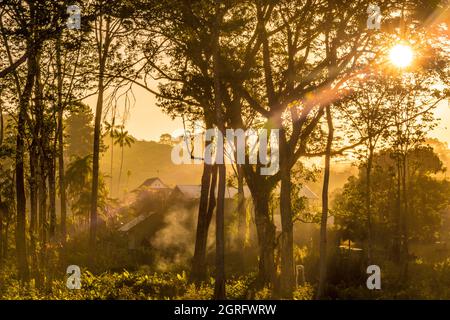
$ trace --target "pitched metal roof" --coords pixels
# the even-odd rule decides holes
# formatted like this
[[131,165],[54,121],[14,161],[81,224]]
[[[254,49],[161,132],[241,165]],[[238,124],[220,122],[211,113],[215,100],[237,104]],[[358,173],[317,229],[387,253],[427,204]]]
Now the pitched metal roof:
[[152,177],[154,178],[150,178],[146,180],[142,183],[140,187],[147,186],[145,187],[150,187],[154,182],[159,181],[161,185],[165,187],[166,188],[168,188],[167,185],[166,185],[157,177]]
[[300,195],[308,199],[314,200],[318,200],[319,198],[307,185],[303,184],[301,189],[300,191]]
[[[178,185],[174,188],[181,192],[184,196],[190,199],[199,199],[201,194],[201,185]],[[239,191],[235,188],[227,186],[225,190],[225,198],[227,199],[231,199],[235,197],[238,192]],[[249,188],[246,186],[244,186],[244,196],[245,198],[249,198],[251,196]],[[217,193],[217,188],[216,190],[216,195]]]
[[140,223],[153,214],[153,213],[148,214],[147,212],[146,214],[142,214],[133,219],[121,227],[119,229],[120,232],[128,232]]

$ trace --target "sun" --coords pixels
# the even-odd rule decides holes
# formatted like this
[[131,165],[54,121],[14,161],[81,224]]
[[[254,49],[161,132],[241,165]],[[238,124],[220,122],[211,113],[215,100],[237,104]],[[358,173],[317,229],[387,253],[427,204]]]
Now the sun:
[[403,45],[399,44],[391,48],[390,52],[389,53],[389,58],[392,63],[393,64],[397,67],[402,68],[408,67],[412,63],[413,57],[413,51],[411,47],[407,45]]

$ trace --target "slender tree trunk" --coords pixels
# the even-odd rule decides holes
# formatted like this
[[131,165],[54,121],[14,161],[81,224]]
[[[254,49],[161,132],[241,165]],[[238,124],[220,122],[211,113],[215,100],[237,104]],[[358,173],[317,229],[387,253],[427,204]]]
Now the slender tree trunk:
[[397,158],[397,190],[396,201],[397,208],[396,219],[396,235],[394,239],[393,257],[395,262],[400,263],[401,259],[401,246],[402,238],[401,240],[402,228],[402,221],[401,188],[402,174],[402,170],[400,158]]
[[325,163],[324,178],[323,182],[322,199],[322,212],[320,234],[320,254],[319,277],[319,284],[317,294],[317,299],[322,299],[324,295],[325,291],[327,275],[327,225],[329,205],[328,200],[329,183],[330,175],[331,155],[331,151],[334,134],[334,130],[333,125],[330,105],[327,105],[326,110],[326,114],[328,129],[328,135],[326,148]]
[[408,277],[409,255],[409,238],[407,220],[407,216],[409,208],[408,201],[407,183],[408,175],[408,158],[407,153],[404,156],[402,163],[403,172],[402,179],[403,199],[402,222],[402,245],[401,250],[402,254],[402,280],[406,281]]
[[226,298],[225,283],[225,244],[224,221],[224,204],[226,175],[226,171],[225,164],[219,164],[218,167],[219,174],[218,189],[217,199],[216,222],[216,275],[214,296],[216,300],[222,300]]
[[[90,246],[93,251],[96,246],[98,217],[97,213],[98,207],[99,172],[99,162],[101,138],[101,124],[103,108],[105,85],[105,79],[106,63],[108,59],[109,50],[112,39],[110,32],[110,19],[106,19],[105,27],[103,24],[104,17],[100,16],[98,35],[98,41],[97,45],[99,64],[98,89],[97,105],[96,106],[94,131],[93,152],[92,188],[91,198],[90,219]],[[103,0],[99,5],[103,7]]]
[[50,219],[49,230],[49,238],[53,241],[56,234],[56,223],[57,225],[56,216],[56,190],[55,167],[55,159],[54,157],[55,153],[52,154],[47,164],[48,166],[48,173],[49,195],[49,215]]
[[120,197],[120,192],[121,194],[120,188],[122,172],[123,168],[124,156],[124,147],[122,144],[121,149],[121,159],[119,172],[118,185],[118,197]]
[[32,277],[37,279],[38,275],[38,268],[37,247],[36,245],[39,237],[38,234],[38,200],[37,193],[38,189],[37,185],[38,181],[38,154],[37,147],[35,141],[35,137],[33,137],[33,141],[31,145],[29,153],[30,167],[29,191],[30,193],[30,227],[29,225],[30,245],[31,263]]
[[373,226],[372,222],[371,203],[371,175],[373,163],[373,148],[369,146],[369,155],[367,160],[366,175],[366,197],[367,219],[368,241],[368,261],[369,265],[372,264],[373,258]]
[[38,163],[37,159],[38,157],[35,142],[33,141],[30,148],[30,153],[29,157],[30,163],[30,177],[29,181],[30,203],[30,224],[29,228],[31,243],[35,242],[36,238],[38,210],[37,205],[37,169]]
[[241,269],[244,270],[245,266],[245,250],[246,242],[245,244],[246,238],[246,222],[247,220],[246,215],[245,200],[244,183],[244,179],[243,170],[241,165],[237,164],[237,193],[238,191],[237,197],[238,197],[237,201],[238,225],[237,248],[240,252],[240,261]]
[[[193,261],[192,262],[192,267],[190,276],[190,280],[198,284],[206,279],[206,248],[208,231],[207,224],[208,199],[208,195],[211,183],[212,165],[204,163],[201,184],[201,190],[198,214],[196,237]],[[215,188],[213,185],[211,188]]]
[[99,165],[101,130],[101,121],[103,105],[104,89],[105,91],[104,82],[105,62],[106,56],[101,60],[99,72],[98,89],[98,95],[95,118],[94,135],[93,157],[92,186],[91,204],[90,221],[90,244],[92,248],[96,246],[97,230],[97,204],[98,198],[99,176]]
[[260,287],[262,286],[276,283],[276,273],[274,260],[275,240],[275,233],[276,229],[269,215],[269,202],[270,192],[260,187],[256,192],[252,190],[252,196],[255,208],[255,220],[259,249],[259,263],[257,281],[257,286]]
[[225,281],[226,283],[225,270],[225,249],[224,214],[225,193],[226,173],[226,168],[224,162],[224,146],[225,126],[224,113],[222,104],[220,55],[219,48],[220,31],[223,15],[220,11],[220,1],[216,0],[215,11],[216,16],[215,25],[215,34],[214,38],[215,44],[213,55],[214,89],[214,97],[216,118],[217,126],[223,139],[217,139],[217,146],[218,150],[216,159],[219,173],[217,198],[216,221],[216,260],[215,281],[214,296],[216,300],[222,300],[226,298]]
[[[25,176],[24,169],[24,143],[25,137],[26,115],[27,114],[37,68],[37,63],[34,50],[30,50],[30,54],[27,63],[28,69],[26,83],[19,102],[19,110],[17,126],[16,152],[15,163],[16,187],[16,204],[17,208],[16,217],[16,249],[17,253],[19,278],[26,283],[29,279],[29,272],[27,256],[26,239],[26,207],[25,184],[24,180]],[[32,48],[33,43],[28,43],[28,49]]]
[[112,124],[110,135],[111,141],[111,152],[110,171],[110,195],[112,198],[113,194],[113,165],[114,147],[114,141],[113,132],[115,124],[114,118],[114,114]]
[[47,217],[47,194],[46,175],[47,177],[46,168],[46,160],[42,150],[41,151],[39,162],[40,173],[39,176],[39,221],[40,239],[44,247],[47,241],[47,230],[48,226]]
[[10,222],[10,218],[8,217],[6,217],[6,222],[4,234],[3,249],[3,258],[6,260],[8,257],[8,250],[9,234]]
[[63,114],[64,110],[63,101],[63,77],[62,73],[61,50],[61,37],[59,36],[57,40],[56,56],[57,68],[57,90],[58,94],[57,99],[57,128],[58,150],[58,165],[60,208],[61,219],[60,224],[61,239],[63,244],[65,244],[67,235],[67,209],[66,186],[65,179],[64,156],[64,131]]
[[289,162],[287,158],[287,144],[284,130],[281,130],[280,137],[280,147],[281,151],[280,158],[281,181],[280,202],[280,211],[282,228],[281,239],[281,275],[280,284],[281,294],[283,298],[292,298],[295,281],[294,261],[293,250],[293,223],[291,203],[291,188],[290,169]]
[[39,177],[39,231],[41,244],[39,253],[36,252],[39,258],[35,258],[38,262],[36,268],[34,271],[36,281],[36,285],[38,288],[42,288],[44,284],[45,280],[44,274],[45,272],[47,261],[47,244],[48,228],[47,205],[47,165],[46,152],[40,148],[39,166],[40,170]]

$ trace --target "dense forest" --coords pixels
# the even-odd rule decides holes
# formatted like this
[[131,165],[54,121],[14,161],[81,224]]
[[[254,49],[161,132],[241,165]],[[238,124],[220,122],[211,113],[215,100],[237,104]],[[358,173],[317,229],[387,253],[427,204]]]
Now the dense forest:
[[[450,299],[450,180],[446,174],[450,163],[449,137],[432,135],[437,127],[449,121],[440,118],[438,110],[448,109],[450,70],[450,7],[447,0],[391,1],[339,0],[0,0],[0,299]],[[175,134],[162,127],[160,141],[144,141],[132,136],[129,123],[137,100],[144,98],[137,91],[153,96],[156,102],[147,104],[183,124]],[[164,127],[149,117],[147,126]]]

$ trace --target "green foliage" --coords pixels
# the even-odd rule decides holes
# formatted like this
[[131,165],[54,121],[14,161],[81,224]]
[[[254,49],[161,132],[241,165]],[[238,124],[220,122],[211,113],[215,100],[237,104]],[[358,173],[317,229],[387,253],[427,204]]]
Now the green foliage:
[[68,106],[73,109],[70,113],[66,120],[66,127],[65,129],[67,145],[65,151],[68,158],[77,157],[84,158],[92,153],[93,135],[93,115],[89,106],[82,104],[78,104],[74,106]]
[[[214,279],[202,284],[198,287],[188,282],[186,273],[148,273],[144,271],[112,273],[108,272],[96,275],[86,270],[82,273],[81,290],[70,290],[66,288],[65,278],[54,280],[47,284],[44,289],[37,289],[32,282],[29,286],[22,286],[18,280],[10,276],[15,272],[13,268],[3,271],[0,275],[0,299],[16,300],[27,299],[70,300],[162,300],[170,299],[183,300],[207,300],[212,299],[214,291]],[[232,299],[245,299],[251,281],[249,277],[227,280],[227,298]],[[297,289],[294,294],[295,299],[311,299],[313,295],[312,287],[308,284]],[[256,292],[255,299],[271,299],[271,291],[268,287]]]
[[[90,209],[91,199],[92,177],[92,154],[84,157],[75,156],[74,160],[69,164],[66,171],[67,191],[68,198],[73,212],[77,215],[87,215]],[[105,184],[101,176],[99,177],[98,206],[100,209],[104,209],[106,205],[107,192]]]
[[[442,220],[442,215],[449,204],[450,192],[450,182],[439,178],[435,175],[444,171],[443,165],[438,156],[431,147],[424,146],[414,148],[408,152],[407,171],[408,173],[406,191],[402,190],[401,198],[402,202],[405,196],[408,200],[408,221],[409,235],[412,240],[423,241],[436,241]],[[385,150],[375,156],[371,190],[372,196],[371,206],[373,214],[372,218],[380,240],[385,241],[391,238],[396,230],[396,220],[399,214],[398,205],[399,199],[397,161],[391,150]],[[350,239],[354,241],[367,239],[366,190],[366,183],[365,166],[363,165],[358,177],[351,177],[334,203],[336,214],[336,220],[344,239]]]

